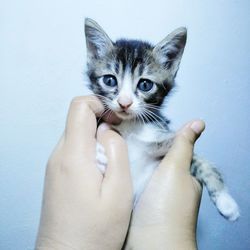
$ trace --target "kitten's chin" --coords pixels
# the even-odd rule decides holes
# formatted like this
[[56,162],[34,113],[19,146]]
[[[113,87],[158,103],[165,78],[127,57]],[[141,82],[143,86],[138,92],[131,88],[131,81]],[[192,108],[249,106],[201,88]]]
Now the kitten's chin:
[[123,120],[130,120],[134,118],[135,116],[133,114],[125,112],[115,112],[116,116],[117,116]]

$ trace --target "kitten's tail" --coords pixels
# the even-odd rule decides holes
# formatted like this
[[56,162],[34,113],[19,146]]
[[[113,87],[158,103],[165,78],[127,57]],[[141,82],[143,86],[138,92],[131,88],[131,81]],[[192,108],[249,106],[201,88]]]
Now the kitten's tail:
[[191,170],[191,174],[202,183],[206,186],[210,197],[212,201],[215,205],[220,213],[227,219],[231,221],[235,221],[239,218],[240,214],[238,205],[228,192],[225,186],[221,175],[215,167],[210,163],[203,159],[198,158],[195,154],[192,161]]

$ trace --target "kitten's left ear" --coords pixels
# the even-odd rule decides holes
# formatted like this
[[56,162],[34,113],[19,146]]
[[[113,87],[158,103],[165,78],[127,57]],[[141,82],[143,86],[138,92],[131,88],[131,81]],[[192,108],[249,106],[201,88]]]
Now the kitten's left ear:
[[187,29],[184,27],[182,27],[177,29],[171,33],[163,40],[155,46],[153,50],[153,54],[156,59],[159,63],[164,65],[164,67],[170,71],[173,77],[175,77],[178,70],[179,66],[182,56],[186,42],[187,36]]

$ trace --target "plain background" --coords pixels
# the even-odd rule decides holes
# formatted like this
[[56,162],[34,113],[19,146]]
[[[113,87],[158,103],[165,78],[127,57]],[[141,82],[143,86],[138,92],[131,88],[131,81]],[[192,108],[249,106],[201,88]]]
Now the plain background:
[[0,250],[33,250],[38,225],[46,161],[63,130],[68,107],[71,99],[75,96],[84,94],[85,49],[84,28],[84,17],[90,17],[98,21],[113,39],[122,37],[146,39],[154,43],[158,42],[174,29],[185,25],[188,29],[188,41],[177,79],[178,87],[168,103],[167,112],[174,128],[178,128],[185,122],[195,118],[203,118],[207,125],[206,131],[196,146],[196,151],[212,161],[221,169],[232,194],[239,203],[242,216],[238,222],[230,223],[221,217],[209,200],[205,190],[199,215],[198,234],[199,250],[243,250],[250,249],[250,184],[250,135],[249,131],[250,119],[250,54],[249,50],[250,40],[250,4],[249,0],[178,1],[174,0],[134,1],[101,0],[81,1],[58,0],[50,1],[23,0],[1,1],[0,16],[0,189]]

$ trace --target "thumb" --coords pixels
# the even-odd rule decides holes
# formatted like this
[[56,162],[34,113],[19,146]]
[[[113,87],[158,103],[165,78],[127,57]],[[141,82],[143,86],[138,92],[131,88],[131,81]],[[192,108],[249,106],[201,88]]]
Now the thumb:
[[160,165],[161,169],[162,168],[168,167],[173,165],[176,167],[180,167],[189,170],[193,155],[193,150],[194,144],[204,130],[205,129],[205,125],[204,121],[200,120],[195,120],[188,123],[178,131],[175,138],[172,146],[167,154],[162,161]]
[[106,155],[108,159],[108,165],[105,174],[102,188],[103,192],[107,191],[108,193],[113,192],[114,195],[124,195],[124,189],[132,188],[132,182],[130,174],[129,162],[127,146],[124,139],[116,132],[109,127],[105,122],[98,127],[97,134],[97,139],[99,143],[101,143],[105,150]]

